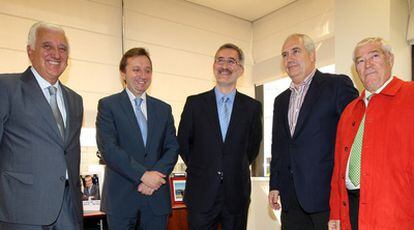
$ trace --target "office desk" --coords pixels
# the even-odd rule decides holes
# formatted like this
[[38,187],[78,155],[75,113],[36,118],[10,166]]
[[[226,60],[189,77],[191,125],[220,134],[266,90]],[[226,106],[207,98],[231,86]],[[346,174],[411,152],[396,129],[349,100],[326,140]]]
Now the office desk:
[[[188,230],[187,217],[187,210],[185,204],[177,204],[172,206],[172,212],[169,216],[168,223],[168,230]],[[84,230],[104,230],[108,229],[106,223],[106,213],[99,211],[89,211],[84,213]]]
[[187,217],[187,209],[185,205],[183,204],[174,204],[172,207],[172,212],[169,217],[168,224],[168,230],[188,230]]
[[106,215],[104,212],[98,211],[86,211],[83,216],[84,218],[84,230],[104,230],[108,229],[106,225]]

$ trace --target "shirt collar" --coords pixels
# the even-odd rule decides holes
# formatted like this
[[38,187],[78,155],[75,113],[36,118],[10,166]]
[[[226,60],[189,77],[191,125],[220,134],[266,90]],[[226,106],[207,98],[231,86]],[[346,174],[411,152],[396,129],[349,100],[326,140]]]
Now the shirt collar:
[[390,77],[384,84],[373,93],[369,92],[370,91],[365,90],[365,95],[364,100],[366,101],[368,100],[368,96],[369,97],[373,94],[377,94],[381,93],[382,90],[392,81],[394,77]]
[[[301,83],[297,85],[297,87],[302,87],[307,85],[311,85],[310,84],[316,71],[316,67]],[[295,90],[295,85],[293,81],[292,81],[289,88],[292,90]]]
[[214,89],[214,90],[216,98],[217,103],[218,102],[220,101],[222,97],[226,96],[231,103],[233,102],[236,94],[236,89],[232,90],[231,92],[227,94],[223,94],[216,86]]
[[[32,67],[30,69],[35,77],[35,78],[39,85],[42,90],[46,89],[50,86],[52,85],[42,77],[40,75],[35,69],[36,68]],[[59,82],[60,81],[56,81],[56,83],[52,86],[54,86],[59,90],[60,87]]]
[[[138,98],[127,88],[125,88],[126,91],[129,98],[131,102],[134,102],[135,98]],[[146,104],[146,92],[145,92],[139,97],[142,98],[144,104],[145,102]]]

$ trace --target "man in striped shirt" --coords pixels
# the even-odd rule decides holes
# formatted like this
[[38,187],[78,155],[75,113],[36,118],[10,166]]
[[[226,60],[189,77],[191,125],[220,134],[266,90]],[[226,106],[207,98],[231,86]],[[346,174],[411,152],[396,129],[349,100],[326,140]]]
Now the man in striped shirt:
[[329,217],[329,202],[330,182],[332,174],[336,128],[340,115],[348,103],[359,95],[351,80],[348,76],[322,73],[316,69],[316,61],[315,46],[313,42],[306,34],[293,34],[286,39],[281,52],[285,69],[292,81],[290,87],[276,98],[274,104],[272,140],[272,153],[269,200],[270,205],[275,209],[280,209],[283,205],[282,212],[282,229],[300,229],[313,230],[326,229]]

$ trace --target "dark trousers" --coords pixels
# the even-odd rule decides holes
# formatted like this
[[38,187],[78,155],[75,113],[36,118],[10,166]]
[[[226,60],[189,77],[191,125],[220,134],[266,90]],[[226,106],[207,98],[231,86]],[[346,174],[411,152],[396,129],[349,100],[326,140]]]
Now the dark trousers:
[[107,221],[109,230],[166,230],[168,222],[168,214],[164,215],[157,215],[153,212],[151,207],[148,204],[141,207],[140,206],[140,210],[137,210],[137,215],[134,217],[126,217],[108,214],[107,217]]
[[64,197],[61,209],[56,221],[50,225],[38,226],[40,225],[33,225],[17,224],[2,222],[0,220],[0,230],[40,230],[69,230],[67,229],[75,230],[79,230],[83,229],[83,224],[82,220],[76,222],[76,215],[74,211],[72,199],[70,195],[68,183],[67,182],[64,192]]
[[288,206],[289,206],[287,211],[283,210],[283,203],[282,205],[281,222],[282,226],[282,230],[328,230],[329,211],[320,212],[314,213],[309,213],[303,210],[297,198],[296,192],[292,182],[292,190],[290,194],[290,198]]
[[359,202],[360,191],[359,189],[357,190],[348,190],[349,205],[350,219],[352,230],[358,230],[358,220]]
[[192,210],[188,210],[188,221],[189,229],[194,230],[213,230],[218,229],[219,223],[222,230],[245,230],[247,226],[247,219],[248,207],[244,210],[240,210],[239,214],[234,214],[229,211],[225,204],[225,197],[223,187],[222,185],[216,199],[214,204],[211,209],[206,212],[197,212]]

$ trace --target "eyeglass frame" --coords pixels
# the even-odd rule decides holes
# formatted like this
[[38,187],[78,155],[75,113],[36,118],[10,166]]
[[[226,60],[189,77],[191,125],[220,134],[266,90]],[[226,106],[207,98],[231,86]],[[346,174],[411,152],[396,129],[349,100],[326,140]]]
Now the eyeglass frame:
[[227,65],[232,67],[237,65],[241,66],[240,61],[237,60],[233,58],[227,58],[227,59],[223,57],[217,57],[216,59],[215,57],[214,63],[219,65],[222,66],[226,63]]

